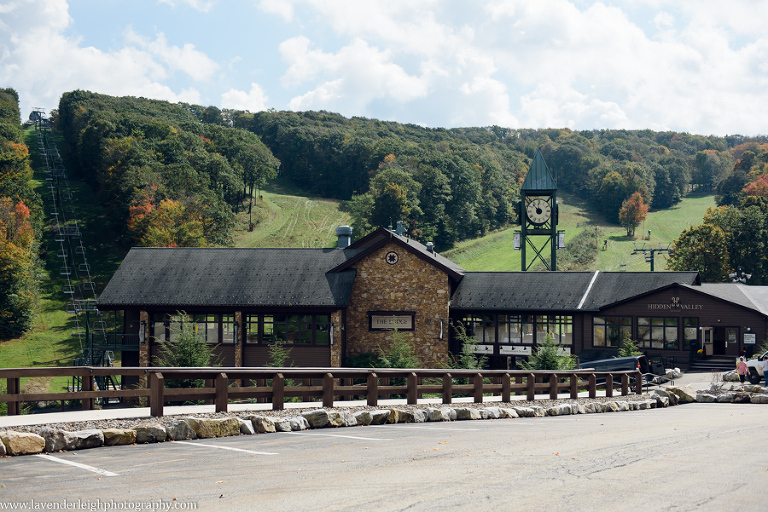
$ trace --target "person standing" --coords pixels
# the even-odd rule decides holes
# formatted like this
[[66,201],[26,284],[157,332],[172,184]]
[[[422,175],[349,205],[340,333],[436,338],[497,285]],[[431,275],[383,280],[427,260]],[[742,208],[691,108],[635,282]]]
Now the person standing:
[[746,376],[748,372],[748,369],[743,357],[739,357],[739,360],[737,364],[737,372],[739,376],[740,382],[743,386]]
[[765,382],[765,386],[768,387],[768,355],[764,357],[762,362],[762,366],[761,366],[763,370]]

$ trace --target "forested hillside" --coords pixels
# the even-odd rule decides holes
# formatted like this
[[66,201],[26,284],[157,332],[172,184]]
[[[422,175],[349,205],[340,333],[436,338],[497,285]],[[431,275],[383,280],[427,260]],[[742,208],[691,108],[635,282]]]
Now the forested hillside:
[[457,129],[436,129],[361,118],[346,118],[329,112],[288,112],[266,111],[255,114],[233,113],[226,118],[256,133],[282,163],[280,175],[320,195],[349,200],[357,236],[397,220],[405,220],[411,235],[423,241],[432,241],[443,251],[462,239],[473,238],[516,221],[514,205],[518,198],[519,188],[534,152],[540,148],[560,187],[588,202],[610,222],[618,223],[621,203],[635,192],[640,192],[646,204],[657,210],[673,206],[689,191],[715,192],[731,173],[740,151],[764,140],[738,136],[720,137],[642,130],[598,130],[577,132],[566,129],[508,129],[495,126]]
[[62,96],[55,121],[67,144],[66,154],[76,162],[71,167],[84,180],[95,188],[113,229],[126,244],[149,246],[206,246],[231,244],[234,213],[243,206],[245,196],[252,196],[254,189],[276,175],[279,163],[255,135],[247,131],[203,122],[196,116],[205,117],[205,108],[132,97],[114,97],[75,90]]
[[0,339],[20,335],[30,327],[33,321],[38,291],[36,275],[37,251],[39,246],[41,214],[39,196],[35,193],[32,181],[32,170],[29,164],[29,149],[23,142],[20,119],[18,95],[14,89],[0,89]]

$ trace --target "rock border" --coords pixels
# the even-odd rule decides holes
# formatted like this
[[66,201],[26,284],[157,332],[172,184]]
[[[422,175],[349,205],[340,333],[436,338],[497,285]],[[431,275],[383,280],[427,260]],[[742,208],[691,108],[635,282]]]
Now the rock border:
[[672,387],[654,390],[647,398],[636,400],[589,400],[561,401],[547,406],[537,405],[519,405],[478,407],[474,404],[435,407],[425,406],[394,407],[360,410],[312,409],[293,416],[272,416],[265,414],[251,414],[218,418],[192,416],[175,418],[166,426],[149,420],[134,428],[95,428],[72,431],[51,427],[43,427],[38,433],[9,430],[0,431],[0,456],[26,455],[47,452],[69,451],[106,446],[135,444],[307,430],[312,429],[390,424],[538,417],[617,412],[662,408],[691,402],[712,403],[768,403],[768,389],[757,386],[744,386],[741,390],[695,391],[687,387]]

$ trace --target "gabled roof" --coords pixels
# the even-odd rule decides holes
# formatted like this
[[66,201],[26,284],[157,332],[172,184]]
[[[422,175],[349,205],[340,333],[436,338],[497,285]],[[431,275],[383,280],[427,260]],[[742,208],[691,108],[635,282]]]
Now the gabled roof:
[[540,150],[537,151],[527,173],[524,181],[521,187],[523,191],[553,191],[558,188],[555,183],[550,170],[545,162]]
[[700,286],[692,287],[688,287],[694,291],[735,304],[748,309],[756,311],[768,317],[768,286],[750,286],[738,283],[705,283]]
[[448,259],[433,251],[428,250],[426,246],[412,239],[399,235],[385,228],[379,228],[349,246],[345,251],[356,251],[355,255],[351,255],[348,259],[332,270],[332,272],[344,271],[373,252],[390,243],[394,243],[445,272],[455,281],[461,280],[466,270]]
[[453,296],[451,307],[464,310],[557,312],[594,311],[673,284],[698,285],[698,273],[693,272],[485,272],[467,272]]
[[97,304],[105,309],[140,305],[153,306],[184,307],[208,305],[223,306],[347,306],[355,274],[354,270],[332,273],[327,272],[355,254],[355,250],[328,249],[212,248],[132,248],[100,296]]

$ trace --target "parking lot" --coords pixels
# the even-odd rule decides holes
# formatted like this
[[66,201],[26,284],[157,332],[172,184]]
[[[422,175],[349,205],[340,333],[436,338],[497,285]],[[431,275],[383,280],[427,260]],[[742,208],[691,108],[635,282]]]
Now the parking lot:
[[565,505],[574,510],[721,510],[733,507],[744,511],[763,508],[757,490],[768,488],[768,452],[761,443],[768,420],[768,407],[748,404],[690,404],[669,409],[555,417],[359,427],[104,448],[39,456],[13,457],[0,461],[0,503],[25,501],[114,502],[165,502],[179,506],[192,503],[202,510],[305,510],[453,510],[466,507],[491,506],[524,510],[560,510]]

